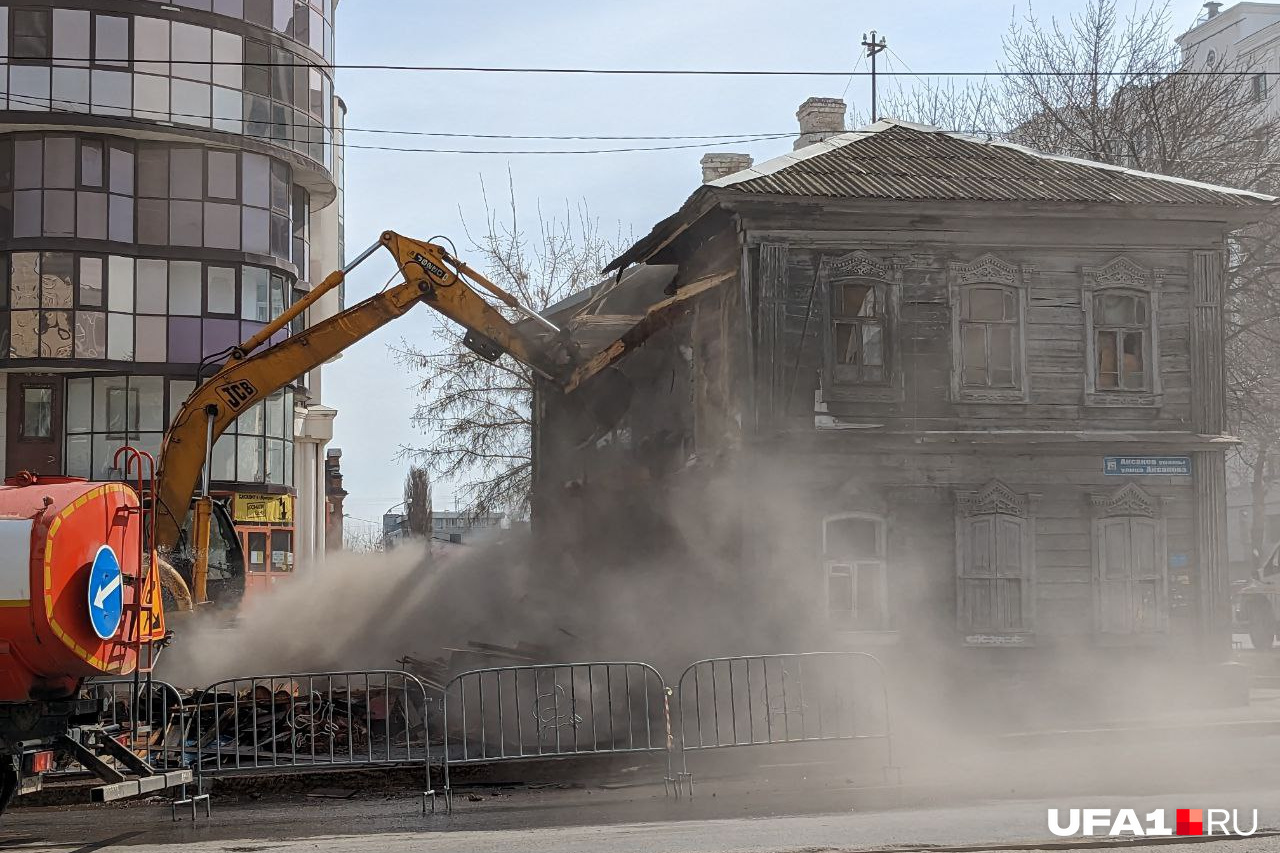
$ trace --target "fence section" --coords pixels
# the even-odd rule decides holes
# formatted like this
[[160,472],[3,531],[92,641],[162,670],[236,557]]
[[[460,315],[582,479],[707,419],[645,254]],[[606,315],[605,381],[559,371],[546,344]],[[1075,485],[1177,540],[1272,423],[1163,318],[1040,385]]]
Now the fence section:
[[[158,771],[185,767],[183,740],[188,726],[182,696],[172,684],[154,679],[115,678],[89,681],[83,688],[87,697],[104,702],[105,712],[102,720],[106,734]],[[68,755],[64,765],[56,768],[51,775],[72,775],[87,772]],[[119,760],[110,756],[103,756],[101,761],[120,772],[131,772]]]
[[692,794],[692,776],[687,762],[692,751],[763,745],[825,741],[882,740],[885,745],[885,773],[889,776],[892,766],[892,738],[886,680],[881,662],[870,654],[850,652],[816,652],[715,658],[696,661],[685,668],[678,683],[678,717],[680,760],[679,780],[686,780]]
[[672,743],[669,703],[670,691],[658,671],[648,664],[636,662],[588,662],[580,663],[495,667],[468,671],[450,679],[445,690],[444,740],[444,782],[447,804],[450,798],[449,766],[460,764],[612,753],[667,753],[667,778],[671,777],[670,750]]
[[282,772],[383,767],[422,767],[426,795],[432,795],[429,748],[434,699],[419,678],[398,670],[370,670],[317,673],[296,673],[252,676],[219,681],[198,694],[191,710],[192,722],[187,748],[199,780],[238,773]]

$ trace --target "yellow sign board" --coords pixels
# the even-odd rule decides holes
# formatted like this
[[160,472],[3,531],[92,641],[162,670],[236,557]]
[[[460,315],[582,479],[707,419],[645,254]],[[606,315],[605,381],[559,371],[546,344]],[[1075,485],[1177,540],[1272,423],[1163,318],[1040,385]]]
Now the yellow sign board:
[[246,493],[235,493],[233,504],[233,518],[235,522],[259,524],[280,523],[293,523],[293,495],[277,495]]

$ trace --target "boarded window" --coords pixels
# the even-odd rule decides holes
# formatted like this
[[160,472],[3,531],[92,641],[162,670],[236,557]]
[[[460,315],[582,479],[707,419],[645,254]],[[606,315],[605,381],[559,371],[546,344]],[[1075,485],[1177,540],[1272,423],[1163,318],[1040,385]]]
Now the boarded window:
[[1012,633],[1030,630],[1029,604],[1031,596],[1029,567],[1027,563],[1026,519],[998,512],[962,518],[958,613],[961,630],[968,632]]
[[832,356],[834,381],[839,384],[884,384],[888,376],[888,319],[886,307],[886,290],[883,285],[871,283],[837,283],[832,286]]
[[1104,292],[1093,296],[1093,322],[1095,337],[1095,387],[1101,391],[1131,390],[1140,391],[1149,390],[1150,373],[1148,369],[1149,313],[1148,297],[1143,294],[1120,292]]
[[827,518],[824,522],[824,552],[828,617],[833,626],[840,630],[883,630],[888,628],[887,573],[884,549],[885,536],[884,521],[876,517],[860,515],[846,515]]
[[960,353],[962,385],[967,388],[998,388],[1007,389],[1020,387],[1020,340],[1018,294],[1013,288],[989,284],[976,284],[961,290],[960,321],[961,349]]
[[1164,630],[1167,614],[1164,562],[1160,557],[1164,551],[1158,523],[1146,517],[1116,517],[1099,520],[1096,527],[1099,583],[1099,628],[1103,633],[1122,634],[1150,633]]

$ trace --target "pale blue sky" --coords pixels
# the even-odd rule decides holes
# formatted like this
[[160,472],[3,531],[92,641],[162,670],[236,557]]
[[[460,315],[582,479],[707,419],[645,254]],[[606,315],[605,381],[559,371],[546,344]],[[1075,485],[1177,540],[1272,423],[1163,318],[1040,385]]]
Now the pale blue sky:
[[[337,57],[340,64],[853,69],[863,32],[874,28],[888,38],[893,66],[917,71],[994,69],[1015,4],[956,0],[899,0],[889,3],[824,0],[704,2],[693,0],[651,0],[647,3],[420,0],[342,0],[338,10]],[[841,96],[848,78],[658,77],[474,74],[339,70],[336,88],[348,106],[348,127],[474,133],[553,134],[714,134],[792,131],[796,107],[808,96]],[[422,238],[444,233],[464,245],[460,216],[479,220],[481,175],[491,190],[503,190],[509,166],[524,209],[585,201],[607,230],[621,226],[639,236],[678,207],[701,179],[698,161],[705,150],[746,151],[761,160],[791,149],[789,139],[745,145],[655,152],[584,155],[473,155],[408,153],[347,149],[346,241],[351,256],[388,228]],[[395,459],[399,446],[423,441],[408,421],[414,404],[413,379],[396,365],[387,347],[404,337],[432,345],[433,312],[420,308],[353,348],[326,371],[324,402],[339,409],[332,446],[342,447],[348,514],[373,521],[399,500],[407,462]],[[353,132],[349,144],[450,148],[596,147],[589,143],[532,143],[399,137]],[[394,268],[381,253],[362,266],[347,285],[349,304],[381,288]],[[1071,14],[1084,0],[1039,0],[1034,6],[1041,17]],[[1174,0],[1174,20],[1189,27],[1200,9],[1199,0]],[[869,83],[862,77],[849,84],[846,100],[866,110]],[[450,507],[450,484],[438,484],[436,506]]]

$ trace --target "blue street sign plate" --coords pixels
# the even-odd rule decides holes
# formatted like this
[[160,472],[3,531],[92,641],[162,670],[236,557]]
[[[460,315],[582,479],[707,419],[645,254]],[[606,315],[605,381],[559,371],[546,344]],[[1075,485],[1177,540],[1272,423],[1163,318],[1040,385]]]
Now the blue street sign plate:
[[1104,458],[1104,471],[1105,475],[1136,476],[1146,475],[1157,476],[1189,476],[1191,472],[1191,458],[1187,456],[1155,456],[1131,457],[1109,456]]
[[119,561],[110,546],[102,545],[97,552],[91,567],[88,588],[88,600],[90,620],[95,634],[102,639],[109,639],[117,632],[121,621],[123,608],[123,580]]

